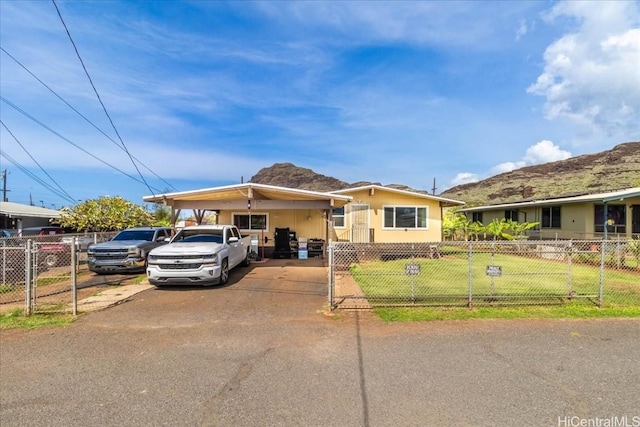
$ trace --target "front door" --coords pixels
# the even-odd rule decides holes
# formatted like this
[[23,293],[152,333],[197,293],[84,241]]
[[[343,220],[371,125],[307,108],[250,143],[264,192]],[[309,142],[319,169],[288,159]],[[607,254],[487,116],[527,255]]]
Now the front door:
[[356,204],[351,206],[351,216],[352,232],[351,241],[355,243],[369,243],[370,239],[369,224],[369,205],[365,204]]
[[631,206],[632,212],[632,233],[635,234],[640,234],[640,205],[633,205]]

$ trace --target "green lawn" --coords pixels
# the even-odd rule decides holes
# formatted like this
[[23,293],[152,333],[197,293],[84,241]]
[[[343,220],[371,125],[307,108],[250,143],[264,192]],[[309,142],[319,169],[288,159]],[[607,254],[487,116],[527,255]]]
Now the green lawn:
[[[589,265],[581,263],[505,254],[474,253],[470,267],[467,254],[461,251],[445,251],[441,259],[424,259],[362,262],[351,267],[351,273],[370,302],[400,303],[413,301],[431,303],[456,299],[462,304],[471,287],[474,304],[492,303],[496,301],[533,303],[537,302],[556,303],[567,302],[570,294],[579,299],[589,297],[590,304],[597,303],[600,285],[600,265]],[[640,306],[640,270],[617,270],[605,268],[603,301],[605,306]],[[501,267],[501,276],[488,276],[486,270],[489,265]],[[408,264],[419,266],[419,274],[407,275],[406,269]],[[468,276],[471,270],[471,282]]]
[[23,308],[18,308],[0,314],[0,329],[35,329],[45,327],[52,327],[65,326],[69,325],[75,321],[78,318],[68,313],[35,313],[29,316],[25,316]]

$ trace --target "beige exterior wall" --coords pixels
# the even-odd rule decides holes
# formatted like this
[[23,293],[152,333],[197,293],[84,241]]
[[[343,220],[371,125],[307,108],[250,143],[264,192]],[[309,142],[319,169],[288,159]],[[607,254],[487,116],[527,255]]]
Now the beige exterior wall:
[[[257,230],[241,230],[242,235],[255,235],[261,238],[266,237],[269,239],[265,246],[273,246],[274,242],[275,228],[288,228],[292,231],[295,231],[297,237],[305,237],[308,239],[323,239],[327,241],[324,216],[326,213],[322,211],[311,209],[313,210],[277,210],[251,211],[252,215],[267,214],[267,224],[263,233]],[[241,214],[246,215],[249,211],[220,211],[219,224],[233,224],[233,214]]]
[[[349,241],[353,222],[353,213],[354,205],[368,205],[368,227],[373,230],[373,241],[377,243],[420,242],[441,241],[442,213],[439,201],[386,191],[376,188],[372,192],[368,189],[351,192],[343,192],[339,194],[351,196],[354,200],[345,207],[345,228],[334,228],[330,233],[333,240]],[[383,227],[384,211],[384,206],[400,206],[427,207],[427,229],[387,229]]]
[[[586,203],[570,203],[561,205],[561,228],[543,228],[539,225],[540,231],[540,237],[544,239],[551,239],[555,238],[564,239],[602,239],[604,232],[595,232],[595,206],[603,203],[597,203],[590,202]],[[633,205],[640,205],[640,197],[628,198],[621,201],[613,201],[608,203],[609,206],[614,205],[625,205],[625,217],[626,221],[624,233],[619,230],[609,230],[608,235],[612,238],[618,237],[625,238],[632,236],[632,225]],[[525,207],[519,209],[520,213],[520,221],[523,221],[525,211],[528,222],[541,222],[541,207]],[[505,208],[488,211],[483,211],[483,222],[486,226],[494,219],[503,219],[505,214]],[[472,218],[472,214],[469,212],[466,217]]]

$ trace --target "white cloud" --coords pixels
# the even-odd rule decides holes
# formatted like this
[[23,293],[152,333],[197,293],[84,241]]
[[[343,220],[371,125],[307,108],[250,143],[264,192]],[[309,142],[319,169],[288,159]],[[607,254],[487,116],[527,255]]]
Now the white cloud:
[[474,173],[462,172],[463,173],[458,173],[453,179],[451,182],[450,186],[454,186],[466,184],[476,182],[480,180],[480,176]]
[[565,119],[577,124],[581,131],[600,132],[628,139],[637,136],[640,119],[640,86],[637,81],[640,70],[640,31],[638,20],[640,12],[637,2],[611,2],[598,2],[596,8],[594,2],[562,2],[555,6],[547,16],[550,21],[568,17],[576,19],[579,25],[576,31],[565,35],[548,46],[544,54],[544,72],[528,88],[526,92],[546,97],[545,116],[549,119]]
[[497,165],[490,169],[490,175],[497,175],[503,173],[509,172],[516,169],[526,166],[526,163],[522,161],[517,162],[507,162],[501,163]]
[[550,162],[567,159],[573,155],[569,151],[561,150],[559,146],[555,145],[552,141],[547,140],[543,140],[531,146],[527,149],[523,160],[526,165],[540,164]]
[[493,176],[512,171],[523,167],[528,166],[562,160],[566,159],[572,156],[571,152],[562,149],[551,141],[547,140],[542,140],[537,143],[532,145],[526,150],[525,154],[520,160],[503,162],[491,168],[488,174],[483,175],[465,172],[458,173],[455,178],[451,181],[450,186],[454,186],[474,182]]
[[492,175],[508,172],[522,167],[545,163],[567,159],[573,155],[570,152],[562,149],[551,141],[547,140],[543,140],[527,148],[524,156],[521,160],[513,162],[505,162],[493,167],[490,171]]
[[524,20],[521,20],[517,29],[516,28],[516,33],[515,40],[517,41],[528,33],[529,29],[526,20],[522,19]]
[[567,159],[573,155],[569,152],[561,149],[551,141],[547,140],[542,140],[528,148],[523,158],[518,161],[510,161],[498,164],[490,169],[490,174],[493,175],[504,173],[527,166]]

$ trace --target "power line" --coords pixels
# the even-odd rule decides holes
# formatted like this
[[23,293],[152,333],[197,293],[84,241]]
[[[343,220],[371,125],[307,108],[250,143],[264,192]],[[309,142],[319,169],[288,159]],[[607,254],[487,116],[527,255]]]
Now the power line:
[[34,162],[47,177],[65,194],[68,198],[73,199],[73,197],[65,190],[62,187],[38,162],[24,146],[11,131],[0,118],[0,123],[17,143]]
[[[46,125],[42,122],[5,98],[0,95],[0,100],[3,101],[16,110],[25,116],[66,142],[72,145],[81,151],[102,163],[111,168],[137,182],[143,184],[147,183],[141,181],[137,178],[131,175],[112,165],[100,158],[94,155]],[[156,188],[156,192],[162,192]],[[150,190],[154,195],[155,193],[151,189]]]
[[[111,137],[107,134],[84,115],[63,98],[54,90],[50,87],[23,64],[2,47],[0,45],[0,51],[4,52],[10,58],[21,67],[35,79],[53,94],[61,101],[93,127],[99,132],[112,142],[120,149],[126,152],[126,150],[121,146]],[[157,174],[140,160],[134,156],[132,156],[136,161],[152,174],[163,182],[170,188],[176,191],[178,191],[175,187]]]
[[31,172],[25,167],[15,160],[9,155],[0,148],[0,155],[5,158],[11,163],[32,179],[37,182],[50,191],[60,197],[68,201],[74,205],[77,201],[71,198],[70,198],[53,187]]
[[98,99],[109,121],[124,149],[130,159],[138,174],[151,193],[155,196],[155,194],[152,189],[144,178],[128,150],[116,127],[103,102],[91,78],[73,39],[61,14],[55,0],[51,0],[64,27],[69,39],[73,46],[79,60]]

